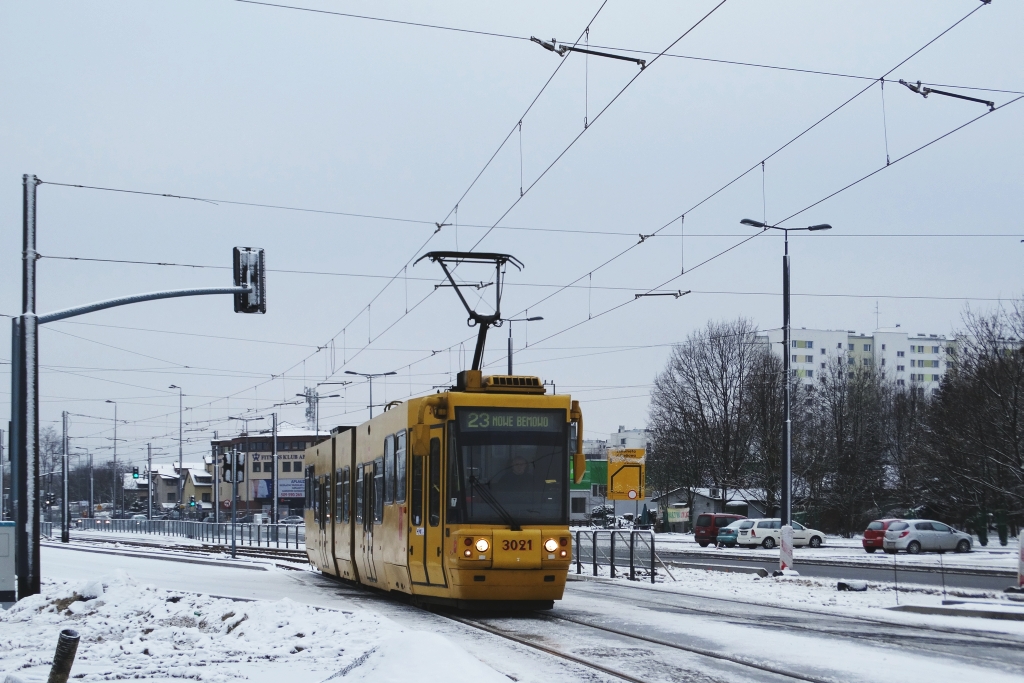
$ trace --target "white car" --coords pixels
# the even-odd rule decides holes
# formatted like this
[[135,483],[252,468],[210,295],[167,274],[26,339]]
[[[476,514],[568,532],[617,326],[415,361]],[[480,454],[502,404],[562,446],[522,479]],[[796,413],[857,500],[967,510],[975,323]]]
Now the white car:
[[[773,519],[747,519],[738,523],[737,545],[742,547],[753,548],[759,545],[767,549],[776,548],[781,542],[781,521],[778,517]],[[793,529],[793,540],[794,546],[809,546],[813,548],[818,548],[823,544],[825,536],[822,532],[807,528],[797,522],[793,521],[791,525]]]
[[887,553],[898,553],[901,549],[910,554],[917,554],[923,551],[935,551],[940,552],[953,551],[963,553],[969,552],[972,548],[972,537],[965,533],[957,531],[945,524],[931,520],[905,520],[891,523],[886,531],[883,543],[883,550]]

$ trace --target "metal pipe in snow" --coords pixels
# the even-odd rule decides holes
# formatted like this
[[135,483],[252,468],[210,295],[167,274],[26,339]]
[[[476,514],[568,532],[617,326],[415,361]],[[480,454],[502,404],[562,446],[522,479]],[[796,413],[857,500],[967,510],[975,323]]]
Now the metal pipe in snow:
[[58,643],[47,683],[67,683],[76,654],[80,637],[77,631],[70,629],[65,629],[60,632]]

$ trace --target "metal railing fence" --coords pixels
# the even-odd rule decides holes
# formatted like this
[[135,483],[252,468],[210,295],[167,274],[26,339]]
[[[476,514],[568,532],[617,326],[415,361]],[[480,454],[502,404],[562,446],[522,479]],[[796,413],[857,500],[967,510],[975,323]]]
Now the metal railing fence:
[[[229,544],[232,540],[232,524],[182,520],[83,519],[74,519],[72,529],[124,533],[135,533],[179,537],[219,544]],[[234,537],[236,544],[263,547],[305,548],[305,525],[236,523]]]
[[638,575],[649,574],[652,584],[656,578],[656,567],[655,540],[653,531],[648,530],[578,529],[573,532],[573,551],[576,562],[576,574],[582,574],[584,565],[591,567],[593,576],[598,576],[599,567],[607,566],[610,578],[615,578],[618,569],[628,569],[629,580],[637,580]]

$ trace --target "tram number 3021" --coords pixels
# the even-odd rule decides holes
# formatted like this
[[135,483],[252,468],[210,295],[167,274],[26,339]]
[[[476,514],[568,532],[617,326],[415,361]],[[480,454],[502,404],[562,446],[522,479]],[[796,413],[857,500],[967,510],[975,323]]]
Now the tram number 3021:
[[513,539],[511,540],[503,540],[502,545],[502,550],[507,551],[517,551],[532,550],[532,540],[517,540]]

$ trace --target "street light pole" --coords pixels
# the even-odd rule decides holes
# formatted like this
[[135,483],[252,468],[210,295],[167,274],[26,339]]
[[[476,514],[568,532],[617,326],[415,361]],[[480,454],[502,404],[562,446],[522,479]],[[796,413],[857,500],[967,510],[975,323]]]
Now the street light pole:
[[153,487],[152,460],[152,450],[151,443],[147,443],[147,520],[152,521]]
[[[68,493],[69,489],[68,417],[67,411],[63,411],[62,416],[62,424],[63,428],[62,441],[62,467],[63,475],[62,494],[61,517],[61,543],[69,543],[69,531],[70,521]],[[2,457],[0,457],[0,467],[2,467]]]
[[[114,405],[113,445],[113,478],[114,482],[113,501],[113,506],[114,518],[117,519],[117,494],[118,488],[123,488],[123,481],[119,487],[117,478],[117,454],[116,450],[117,438],[117,403],[111,399],[104,402]],[[123,490],[122,491],[122,502],[123,500]],[[123,512],[123,504],[122,509]]]
[[792,520],[792,459],[791,436],[791,352],[790,291],[790,261],[788,249],[788,232],[793,231],[817,231],[830,230],[832,226],[828,224],[822,224],[799,228],[787,228],[768,224],[750,219],[742,219],[741,224],[765,230],[772,229],[784,232],[783,289],[783,337],[784,385],[784,416],[782,437],[784,450],[781,471],[780,526],[790,525]]
[[374,378],[379,377],[384,377],[398,374],[394,371],[382,373],[364,373],[352,371],[344,371],[348,374],[357,376],[361,376],[367,379],[369,383],[369,410],[371,420],[373,415],[372,409],[374,407],[372,395],[372,383]]
[[505,319],[505,322],[509,323],[508,347],[507,356],[507,373],[510,377],[513,373],[513,349],[512,326],[512,322],[526,322],[543,320],[543,317],[539,316],[516,319]]
[[183,499],[184,480],[183,459],[182,430],[182,419],[183,407],[182,391],[181,387],[172,384],[168,387],[171,389],[177,389],[179,392],[179,451],[178,502],[177,500],[179,519],[181,514]]

